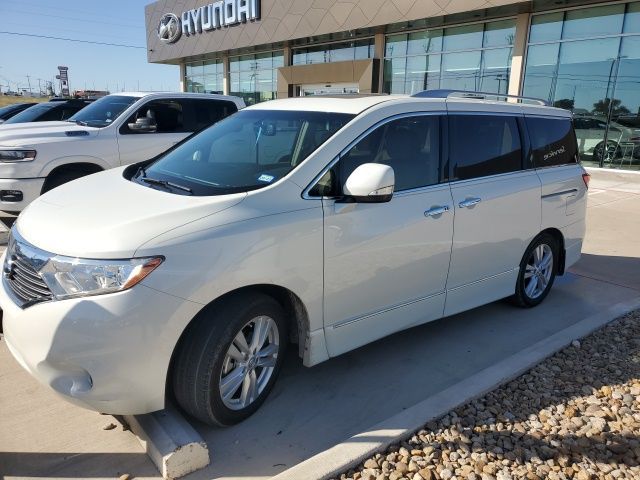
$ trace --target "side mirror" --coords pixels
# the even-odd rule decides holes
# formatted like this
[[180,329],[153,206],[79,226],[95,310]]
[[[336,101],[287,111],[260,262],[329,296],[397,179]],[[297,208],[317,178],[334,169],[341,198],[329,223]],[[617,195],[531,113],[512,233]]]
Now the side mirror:
[[136,119],[135,123],[128,123],[128,127],[132,132],[139,133],[153,133],[157,131],[157,125],[153,119],[146,117],[141,117]]
[[356,168],[348,178],[344,186],[343,191],[344,195],[353,200],[360,203],[380,203],[390,201],[393,195],[395,183],[395,175],[392,167],[387,165],[372,163],[367,163]]

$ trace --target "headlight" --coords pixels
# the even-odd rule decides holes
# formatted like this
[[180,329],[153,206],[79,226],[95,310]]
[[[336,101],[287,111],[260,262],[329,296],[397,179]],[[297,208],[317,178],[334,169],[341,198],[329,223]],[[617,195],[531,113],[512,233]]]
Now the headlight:
[[9,163],[14,162],[22,162],[33,161],[36,156],[36,150],[25,150],[21,149],[7,150],[0,149],[0,162],[5,162]]
[[140,282],[163,262],[164,257],[151,257],[126,260],[90,260],[59,256],[54,256],[38,271],[56,299],[60,300],[69,298],[103,294],[121,291],[128,289]]

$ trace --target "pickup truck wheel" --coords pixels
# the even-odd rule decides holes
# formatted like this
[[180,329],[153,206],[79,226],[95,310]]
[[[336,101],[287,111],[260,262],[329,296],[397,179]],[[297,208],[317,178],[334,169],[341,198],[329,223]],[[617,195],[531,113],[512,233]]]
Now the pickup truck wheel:
[[541,303],[548,294],[554,282],[558,266],[559,250],[558,243],[552,235],[545,233],[534,239],[525,253],[521,262],[513,300],[516,305],[527,308],[536,306]]
[[215,426],[228,426],[238,423],[253,414],[265,400],[274,384],[281,367],[287,342],[287,326],[283,310],[278,302],[263,293],[249,296],[233,297],[207,309],[186,332],[179,347],[172,372],[173,393],[178,403],[188,414],[205,423]]
[[43,194],[57,187],[74,180],[88,175],[96,171],[82,170],[78,170],[76,171],[65,171],[54,173],[46,179],[41,192]]

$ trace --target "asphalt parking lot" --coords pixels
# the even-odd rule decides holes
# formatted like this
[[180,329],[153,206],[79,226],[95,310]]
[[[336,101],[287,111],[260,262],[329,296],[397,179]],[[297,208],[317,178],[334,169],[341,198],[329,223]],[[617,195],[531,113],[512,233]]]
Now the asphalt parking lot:
[[[219,478],[249,479],[268,478],[285,470],[450,386],[463,381],[480,371],[597,312],[640,298],[640,254],[636,246],[640,232],[640,175],[622,178],[596,174],[589,194],[588,231],[582,260],[566,275],[560,278],[546,301],[537,309],[523,310],[498,302],[391,336],[310,369],[304,368],[292,352],[277,384],[269,399],[258,413],[242,424],[223,430],[193,424],[208,444],[212,462],[209,467],[188,477],[192,479]],[[0,474],[6,477],[111,477],[126,473],[140,477],[154,476],[156,471],[133,436],[119,428],[109,431],[101,430],[110,418],[79,409],[59,400],[24,373],[10,357],[4,345],[0,344],[0,447]]]

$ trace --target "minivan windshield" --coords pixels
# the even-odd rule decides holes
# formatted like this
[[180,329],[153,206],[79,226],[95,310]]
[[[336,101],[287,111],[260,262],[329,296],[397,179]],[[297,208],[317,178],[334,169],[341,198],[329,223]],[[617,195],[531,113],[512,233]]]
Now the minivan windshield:
[[109,125],[122,114],[122,112],[138,100],[139,97],[120,95],[108,95],[94,102],[71,117],[68,121],[77,123],[83,125],[100,128],[105,127]]
[[174,193],[204,196],[242,192],[261,188],[270,185],[285,176],[352,119],[353,115],[323,112],[260,110],[241,111],[199,133],[166,154],[145,169],[140,169],[132,180],[156,188],[170,190]]

